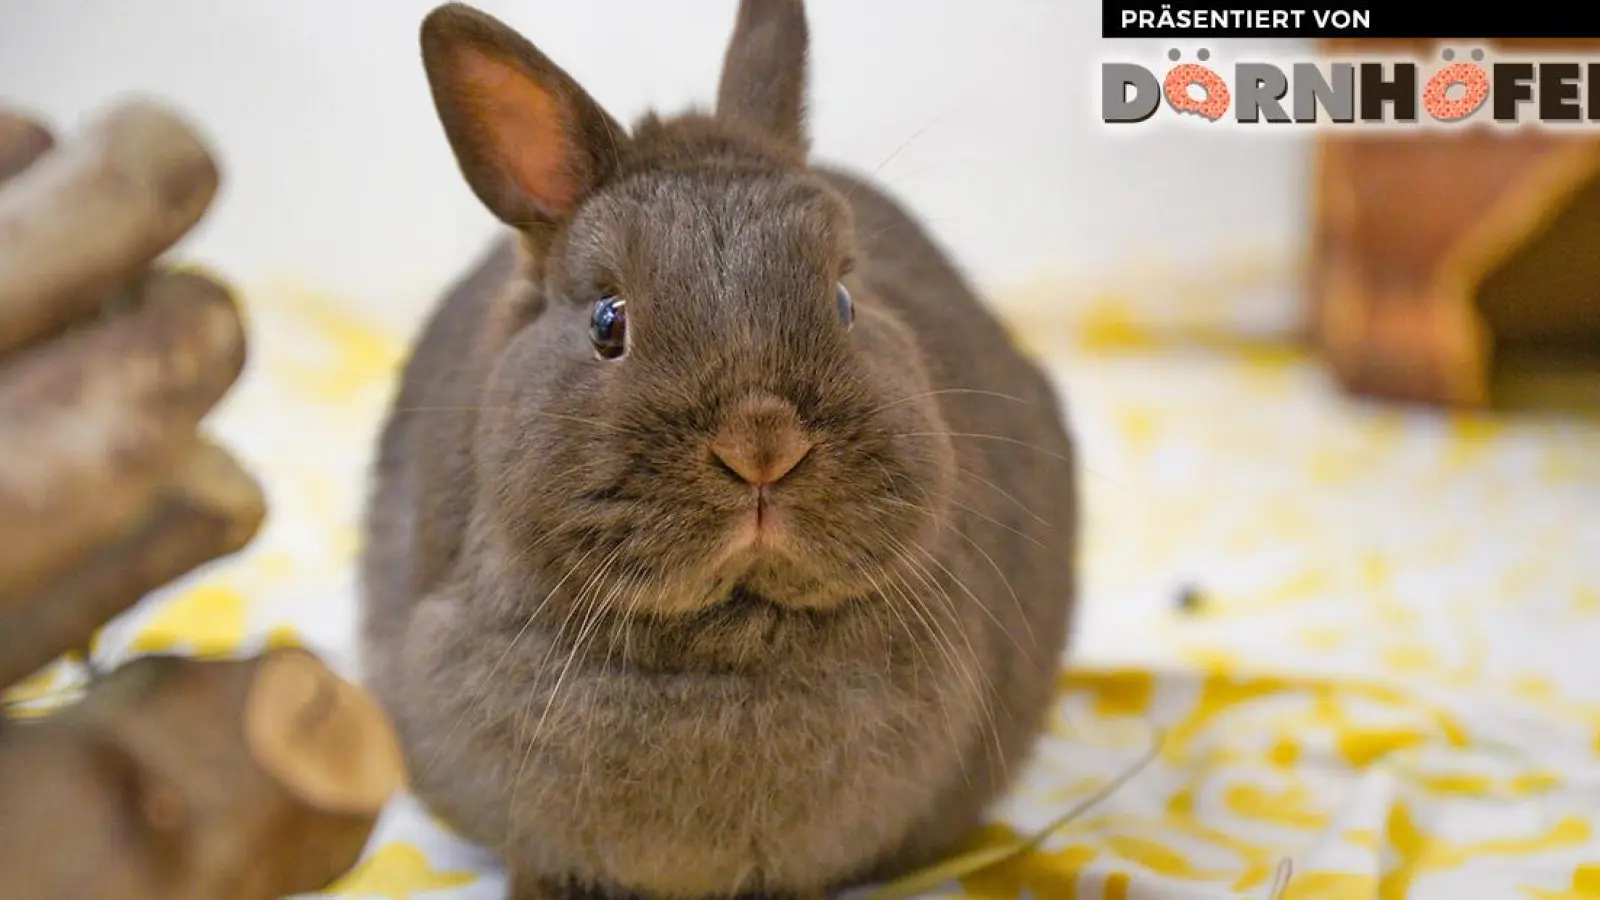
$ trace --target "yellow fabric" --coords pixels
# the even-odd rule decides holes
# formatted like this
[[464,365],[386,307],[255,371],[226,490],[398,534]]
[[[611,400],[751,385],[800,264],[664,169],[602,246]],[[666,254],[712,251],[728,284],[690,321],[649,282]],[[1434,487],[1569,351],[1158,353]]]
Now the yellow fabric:
[[[1163,735],[1152,764],[1029,851],[948,886],[945,895],[992,899],[1280,897],[1296,900],[1498,897],[1537,900],[1600,896],[1600,421],[1527,418],[1507,421],[1372,408],[1338,397],[1314,362],[1276,345],[1172,346],[1143,331],[1114,297],[1096,305],[1075,329],[1026,339],[1064,380],[1085,456],[1086,531],[1083,627],[1052,730],[1019,788],[974,845],[981,852],[1026,837],[1127,771]],[[199,573],[107,630],[93,650],[102,666],[141,652],[247,653],[267,643],[303,641],[351,673],[352,569],[366,460],[405,336],[328,298],[280,291],[252,297],[252,371],[212,424],[271,488],[268,526],[248,553]],[[331,892],[344,897],[499,899],[505,886],[488,855],[447,834],[407,798],[396,800],[365,860]],[[21,695],[48,696],[73,676],[65,665],[24,686]],[[1188,587],[1200,597],[1187,613],[1175,600]]]

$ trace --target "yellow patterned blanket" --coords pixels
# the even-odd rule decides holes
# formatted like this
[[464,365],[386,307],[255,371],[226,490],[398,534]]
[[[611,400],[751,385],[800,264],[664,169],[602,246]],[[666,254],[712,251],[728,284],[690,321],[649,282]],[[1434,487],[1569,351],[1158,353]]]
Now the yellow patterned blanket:
[[[951,882],[930,894],[1000,900],[1094,898],[1571,898],[1600,896],[1600,627],[1600,422],[1581,419],[1496,421],[1364,408],[1337,397],[1313,362],[1281,348],[1163,347],[1116,316],[1113,305],[1077,329],[1028,339],[1065,383],[1086,463],[1086,601],[1074,670],[1062,676],[1059,716],[1035,766],[975,849],[1028,837],[1156,751],[1150,763],[1026,853]],[[94,651],[103,664],[148,651],[249,652],[270,641],[302,641],[351,674],[352,564],[368,448],[410,325],[365,321],[336,300],[277,290],[251,295],[253,360],[246,378],[212,425],[270,487],[271,519],[252,549],[159,595],[103,634]],[[409,799],[387,812],[366,858],[331,894],[367,898],[501,898],[505,886],[488,857],[442,831]],[[72,674],[63,666],[30,683],[24,693],[50,693]]]

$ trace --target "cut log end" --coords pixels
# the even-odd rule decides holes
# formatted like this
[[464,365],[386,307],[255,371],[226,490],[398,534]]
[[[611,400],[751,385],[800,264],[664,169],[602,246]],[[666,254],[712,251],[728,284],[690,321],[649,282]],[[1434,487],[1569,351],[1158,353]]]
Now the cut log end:
[[[304,801],[259,764],[240,717],[250,697],[284,695],[283,675],[311,675],[316,687],[345,684],[307,653],[292,656],[280,651],[246,659],[201,661],[173,656],[147,656],[127,662],[89,687],[82,701],[30,724],[0,727],[0,795],[7,799],[0,820],[0,873],[10,876],[6,896],[18,900],[53,900],[57,898],[185,897],[200,900],[265,900],[320,891],[356,864],[379,816],[371,801],[363,813],[331,812]],[[334,763],[359,768],[364,756],[348,746]],[[298,714],[301,704],[290,703],[283,711]]]
[[243,730],[255,760],[288,792],[318,811],[354,815],[376,815],[404,782],[403,756],[390,721],[369,693],[337,676],[312,654],[299,649],[282,649],[264,656],[259,663],[246,704]]
[[151,103],[134,102],[109,110],[72,141],[50,151],[0,188],[0,232],[8,238],[0,244],[0,355],[14,351],[92,315],[107,294],[134,278],[197,223],[214,197],[221,178],[214,159],[193,129],[177,115]]
[[0,110],[0,184],[17,176],[54,147],[53,137],[41,124],[24,116]]
[[221,173],[216,161],[194,125],[170,108],[148,100],[133,99],[114,107],[86,130],[85,140],[117,151],[108,157],[113,161],[130,166],[132,175],[155,175],[148,183],[155,191],[156,210],[175,216],[165,223],[180,236],[190,228],[213,199],[220,183]]

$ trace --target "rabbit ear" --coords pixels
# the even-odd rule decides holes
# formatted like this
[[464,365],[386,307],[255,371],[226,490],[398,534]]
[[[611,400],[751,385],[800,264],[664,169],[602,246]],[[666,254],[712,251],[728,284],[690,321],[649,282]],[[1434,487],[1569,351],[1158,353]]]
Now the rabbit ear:
[[422,56],[437,112],[467,183],[491,212],[502,221],[519,228],[559,223],[568,218],[582,198],[614,170],[624,137],[622,128],[565,73],[524,38],[495,18],[463,4],[451,3],[436,8],[425,18],[421,31]]
[[804,150],[806,145],[805,108],[808,43],[808,28],[802,0],[741,0],[735,29],[726,52],[719,89],[717,114],[756,127],[766,134]]

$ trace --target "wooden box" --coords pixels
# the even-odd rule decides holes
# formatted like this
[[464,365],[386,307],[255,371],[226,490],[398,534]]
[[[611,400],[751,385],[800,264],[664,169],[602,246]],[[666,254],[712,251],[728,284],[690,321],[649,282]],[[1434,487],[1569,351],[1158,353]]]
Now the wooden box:
[[[1503,371],[1512,359],[1558,374],[1563,384],[1600,394],[1600,270],[1600,132],[1560,133],[1544,127],[1509,131],[1476,126],[1457,132],[1323,133],[1317,142],[1308,334],[1341,385],[1350,392],[1371,397],[1457,407],[1490,407],[1505,398]],[[1417,52],[1436,57],[1445,43],[1382,41],[1329,41],[1323,52]],[[1585,55],[1600,55],[1600,42],[1450,42],[1462,52],[1476,45],[1516,52],[1536,43],[1542,52],[1560,47]]]

